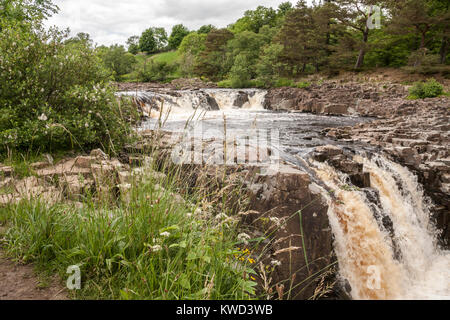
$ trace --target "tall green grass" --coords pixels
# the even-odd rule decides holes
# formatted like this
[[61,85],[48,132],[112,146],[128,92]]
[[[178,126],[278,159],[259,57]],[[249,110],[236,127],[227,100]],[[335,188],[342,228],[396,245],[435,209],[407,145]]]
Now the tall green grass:
[[8,254],[24,262],[33,262],[39,270],[50,275],[56,273],[63,279],[67,279],[66,271],[69,266],[78,265],[82,273],[82,289],[72,293],[75,299],[176,299],[254,299],[256,282],[248,276],[255,273],[247,262],[236,259],[238,255],[235,222],[224,212],[215,216],[214,210],[194,195],[175,201],[180,179],[176,174],[163,179],[155,179],[150,171],[144,178],[133,181],[128,195],[123,197],[116,205],[106,202],[100,202],[91,197],[85,200],[83,205],[59,204],[51,206],[40,200],[24,201],[0,209],[0,225],[6,225],[6,232],[3,237],[4,246]]

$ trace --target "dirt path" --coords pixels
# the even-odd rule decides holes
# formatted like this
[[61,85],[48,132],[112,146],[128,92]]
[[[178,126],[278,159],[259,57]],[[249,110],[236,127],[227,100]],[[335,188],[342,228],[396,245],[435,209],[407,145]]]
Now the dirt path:
[[57,279],[53,279],[48,285],[43,285],[35,273],[32,265],[19,265],[5,258],[0,250],[0,300],[67,300],[67,294],[64,288],[58,283]]

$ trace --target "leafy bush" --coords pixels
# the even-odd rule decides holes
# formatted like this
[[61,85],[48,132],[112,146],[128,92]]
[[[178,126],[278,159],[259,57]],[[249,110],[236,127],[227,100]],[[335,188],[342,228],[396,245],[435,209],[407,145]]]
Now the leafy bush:
[[170,80],[170,76],[178,69],[178,65],[175,63],[170,64],[164,61],[156,61],[156,63],[153,59],[149,59],[151,60],[145,62],[142,68],[137,71],[137,77],[139,81],[144,82],[162,82]]
[[133,67],[136,62],[136,59],[133,54],[127,52],[123,46],[115,45],[108,48],[104,47],[98,49],[101,58],[106,68],[111,71],[116,81],[120,81],[123,76],[133,71]]
[[[0,35],[0,142],[0,153],[10,149],[51,151],[70,148],[82,149],[86,148],[101,147],[109,151],[125,142],[129,126],[120,116],[114,92],[107,84],[109,77],[95,52],[90,48],[82,44],[64,45],[67,34],[54,29],[47,32],[41,28],[22,23],[11,23],[4,26]],[[127,113],[123,106],[122,111]]]
[[217,83],[217,85],[221,88],[232,88],[232,84],[231,80],[227,80],[229,79],[225,80],[224,80]]
[[411,100],[412,99],[417,99],[432,98],[437,97],[443,94],[444,90],[443,86],[437,81],[433,78],[431,79],[430,79],[426,82],[417,82],[411,87],[409,91]]
[[279,88],[280,87],[288,87],[293,86],[294,83],[293,82],[291,79],[283,78],[279,78],[275,83],[275,87]]
[[309,82],[300,82],[296,84],[296,87],[301,89],[305,89],[310,87],[311,85],[311,83]]

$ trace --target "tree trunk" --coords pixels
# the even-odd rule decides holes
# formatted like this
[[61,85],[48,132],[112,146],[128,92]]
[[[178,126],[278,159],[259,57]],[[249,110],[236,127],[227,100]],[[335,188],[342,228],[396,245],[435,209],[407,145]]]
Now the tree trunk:
[[369,32],[369,28],[367,26],[365,30],[363,33],[363,42],[364,42],[363,46],[360,50],[359,55],[357,61],[355,65],[355,69],[359,69],[363,66],[364,62],[364,58],[366,53],[366,45],[368,41]]
[[441,64],[445,64],[446,63],[446,59],[448,52],[449,40],[447,36],[444,36],[441,47],[440,52],[440,62]]
[[423,49],[425,46],[426,32],[422,32],[421,37],[421,41],[420,48],[418,49]]

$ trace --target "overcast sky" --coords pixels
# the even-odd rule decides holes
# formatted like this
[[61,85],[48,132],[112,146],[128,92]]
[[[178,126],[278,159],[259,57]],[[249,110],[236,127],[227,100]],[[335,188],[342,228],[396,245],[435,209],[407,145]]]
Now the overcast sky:
[[[164,27],[170,36],[171,27],[176,24],[182,23],[192,30],[197,30],[201,25],[212,24],[218,27],[225,27],[242,16],[246,10],[255,9],[259,4],[276,8],[281,3],[288,0],[126,0],[53,0],[60,8],[59,13],[52,17],[46,22],[47,27],[55,25],[62,28],[69,28],[74,36],[79,32],[88,32],[96,43],[108,45],[116,43],[124,44],[131,35],[140,35],[147,27]],[[295,4],[296,0],[291,0]]]

